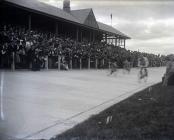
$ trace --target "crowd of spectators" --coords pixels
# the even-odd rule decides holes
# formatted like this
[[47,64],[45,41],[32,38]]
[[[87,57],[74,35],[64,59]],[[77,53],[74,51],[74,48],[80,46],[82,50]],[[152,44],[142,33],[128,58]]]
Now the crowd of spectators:
[[27,30],[25,27],[6,24],[1,24],[0,27],[0,67],[5,68],[10,67],[14,57],[15,61],[16,68],[45,68],[45,62],[48,55],[50,67],[54,67],[57,63],[56,64],[59,55],[61,59],[61,63],[65,63],[70,66],[70,59],[74,63],[78,63],[80,59],[88,61],[88,57],[94,63],[96,59],[99,60],[105,60],[105,63],[98,63],[99,67],[107,67],[109,62],[117,61],[118,67],[123,67],[123,63],[126,59],[131,63],[132,67],[136,67],[137,63],[138,57],[142,54],[148,58],[150,63],[152,67],[165,65],[165,56],[143,53],[136,51],[131,51],[112,44],[107,44],[104,42],[79,42],[69,38],[65,38],[61,36],[57,36],[50,32],[45,32],[37,30]]

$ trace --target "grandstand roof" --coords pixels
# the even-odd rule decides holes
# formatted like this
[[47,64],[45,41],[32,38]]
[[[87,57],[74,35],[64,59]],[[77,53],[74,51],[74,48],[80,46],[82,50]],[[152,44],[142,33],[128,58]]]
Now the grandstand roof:
[[41,2],[37,0],[3,0],[11,4],[13,4],[17,6],[19,6],[23,8],[27,8],[29,10],[33,10],[37,12],[39,12],[52,16],[59,18],[60,18],[70,21],[79,23],[77,22],[79,22],[75,17],[70,14],[66,12],[61,9],[55,7]]
[[123,37],[127,37],[129,39],[131,38],[129,37],[123,33],[116,29],[111,26],[105,24],[100,22],[98,22],[99,28],[101,30],[106,31],[110,33],[113,33],[119,35]]
[[[71,11],[70,13],[66,12],[63,10],[58,8],[41,2],[37,0],[1,0],[11,4],[12,4],[18,7],[20,7],[31,11],[39,12],[43,14],[64,20],[74,23],[89,27],[94,29],[103,31],[111,34],[120,36],[127,39],[129,39],[131,38],[116,29],[110,26],[100,22],[97,22],[93,13],[93,10],[91,9],[72,10]],[[92,18],[93,21],[91,22],[88,21]]]
[[71,10],[71,13],[70,14],[77,18],[81,24],[85,24],[84,23],[89,14],[92,9],[82,9],[78,10]]
[[69,13],[72,15],[76,18],[78,19],[81,24],[86,25],[92,27],[96,29],[99,29],[98,22],[97,22],[94,14],[92,9],[81,9],[79,10],[73,10]]

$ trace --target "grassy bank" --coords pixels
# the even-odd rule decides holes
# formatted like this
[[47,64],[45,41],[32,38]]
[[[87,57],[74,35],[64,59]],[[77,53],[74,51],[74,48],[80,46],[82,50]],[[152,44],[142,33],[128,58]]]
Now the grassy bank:
[[160,84],[155,85],[155,86],[148,88],[117,104],[107,109],[99,114],[93,116],[84,122],[78,125],[53,139],[51,140],[141,140],[145,139],[152,140],[174,140],[174,87],[164,87]]

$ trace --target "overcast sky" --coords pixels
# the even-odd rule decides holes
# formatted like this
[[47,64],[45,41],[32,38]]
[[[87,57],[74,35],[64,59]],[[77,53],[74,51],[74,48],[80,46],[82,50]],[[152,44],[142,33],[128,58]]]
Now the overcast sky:
[[[110,16],[112,12],[113,18],[113,26],[117,29],[130,36],[132,39],[127,41],[127,49],[151,53],[160,54],[167,54],[174,53],[174,1],[170,0],[106,0],[71,0],[71,9],[73,10],[77,9],[92,8],[94,12],[96,19],[106,24],[111,25],[111,18]],[[62,8],[63,0],[39,0],[47,3],[57,7]]]

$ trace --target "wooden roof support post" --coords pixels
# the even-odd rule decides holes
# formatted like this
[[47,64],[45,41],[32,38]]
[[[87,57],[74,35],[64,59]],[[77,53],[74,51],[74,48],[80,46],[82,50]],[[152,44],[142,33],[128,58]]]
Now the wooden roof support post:
[[55,31],[57,37],[59,31],[58,30],[58,23],[56,22],[55,28],[57,29]]
[[119,44],[118,46],[121,46],[121,41],[120,36],[118,40]]
[[117,37],[115,35],[115,46],[117,46]]
[[80,36],[80,40],[82,43],[83,39],[83,33],[81,29]]
[[124,45],[123,43],[125,49],[126,45],[126,39],[124,39]]
[[76,40],[79,41],[79,28],[77,26],[76,35]]
[[125,46],[123,45],[124,41],[123,38],[120,38],[120,46]]
[[107,34],[105,34],[105,41],[107,44]]
[[89,42],[92,42],[92,32],[90,30],[89,38]]
[[28,28],[29,32],[31,29],[31,25],[32,19],[31,18],[31,14],[29,14],[28,19]]
[[95,42],[95,31],[93,31],[93,42]]
[[124,41],[125,40],[121,39],[121,45],[123,46],[125,45],[123,45]]

